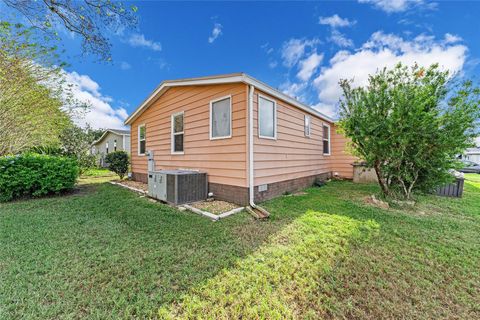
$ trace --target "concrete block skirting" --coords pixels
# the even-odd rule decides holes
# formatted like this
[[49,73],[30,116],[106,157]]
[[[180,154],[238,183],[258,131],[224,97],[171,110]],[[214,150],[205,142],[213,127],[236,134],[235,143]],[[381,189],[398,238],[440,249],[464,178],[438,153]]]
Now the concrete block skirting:
[[[325,173],[304,177],[288,180],[267,184],[267,190],[263,191],[258,191],[259,186],[255,186],[255,202],[259,203],[273,198],[288,192],[293,193],[308,187],[312,186],[317,179],[323,181],[332,177],[332,172],[325,172]],[[209,183],[209,192],[213,193],[215,199],[231,202],[240,205],[244,206],[248,205],[249,199],[248,188],[244,187],[229,185],[214,183]],[[133,171],[132,176],[132,180],[148,183],[148,178],[147,174],[141,173],[134,173]]]
[[209,192],[213,193],[215,199],[221,200],[234,203],[240,205],[244,206],[249,204],[249,195],[248,188],[244,187],[229,185],[213,183],[209,183]]
[[325,173],[304,177],[267,184],[267,191],[258,191],[259,186],[255,186],[255,202],[258,203],[268,200],[281,195],[287,192],[293,193],[312,186],[317,179],[323,181],[324,181],[332,177],[332,172],[325,172]]
[[138,173],[132,172],[132,180],[145,183],[148,183],[148,175],[145,173]]

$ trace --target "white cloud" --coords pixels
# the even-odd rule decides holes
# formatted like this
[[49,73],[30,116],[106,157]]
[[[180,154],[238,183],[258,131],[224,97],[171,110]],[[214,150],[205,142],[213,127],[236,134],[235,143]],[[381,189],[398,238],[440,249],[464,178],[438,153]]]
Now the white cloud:
[[301,96],[302,91],[306,89],[307,85],[307,83],[306,82],[300,83],[293,83],[289,81],[286,81],[286,82],[280,85],[280,90],[285,94],[291,97],[293,97],[300,100],[302,99],[302,94]]
[[131,65],[127,62],[123,61],[120,64],[120,69],[123,70],[127,70],[131,69]]
[[352,40],[348,38],[343,34],[337,30],[335,29],[333,29],[331,33],[331,35],[328,40],[332,42],[341,47],[351,47],[354,45]]
[[161,43],[146,39],[144,35],[142,34],[132,34],[128,40],[128,42],[131,46],[136,47],[142,47],[150,49],[154,51],[161,51],[162,49]]
[[307,48],[313,48],[321,42],[316,38],[312,39],[298,39],[292,38],[284,43],[282,47],[281,56],[282,56],[284,65],[288,67],[291,67],[298,63],[299,60],[303,57],[305,53]]
[[444,37],[444,42],[448,44],[456,43],[464,40],[460,37],[461,36],[450,34],[451,33],[446,33]]
[[335,105],[336,104],[327,104],[319,102],[311,107],[326,115],[333,118],[336,118],[337,114],[337,109]]
[[68,82],[73,84],[80,90],[89,92],[96,97],[98,97],[101,95],[99,91],[100,90],[100,86],[88,76],[86,75],[81,75],[75,72],[70,72],[72,73],[66,73],[67,81]]
[[377,32],[372,35],[370,39],[354,52],[340,51],[329,61],[330,65],[322,69],[314,81],[314,85],[318,92],[319,100],[324,104],[336,104],[341,96],[341,89],[338,84],[340,79],[354,79],[354,85],[361,86],[366,84],[369,75],[384,67],[392,67],[399,62],[408,65],[417,64],[427,66],[437,62],[442,68],[455,72],[461,71],[466,59],[467,47],[460,44],[446,44],[442,41],[436,41],[432,36],[421,35],[409,41],[396,35]]
[[346,18],[342,18],[336,14],[332,15],[334,16],[326,17],[320,17],[319,20],[319,24],[324,25],[328,25],[333,28],[346,27],[353,26],[357,22],[354,20],[351,21]]
[[221,34],[222,36],[222,32],[223,26],[219,23],[214,23],[214,28],[213,26],[212,32],[208,39],[209,44],[210,43],[213,43]]
[[373,5],[375,7],[388,13],[401,12],[405,11],[413,7],[422,7],[428,9],[436,9],[437,4],[432,2],[428,3],[423,0],[357,0],[361,3],[365,3]]
[[278,63],[277,61],[270,61],[269,64],[269,68],[273,69],[277,67]]
[[261,48],[265,51],[265,53],[268,55],[272,54],[274,50],[270,45],[269,42],[267,42],[262,45],[261,44]]
[[123,122],[128,115],[127,111],[123,108],[115,108],[110,105],[113,101],[112,97],[105,96],[101,93],[99,84],[93,80],[87,75],[81,75],[76,72],[65,72],[66,83],[71,86],[71,91],[74,99],[75,99],[82,103],[88,104],[91,107],[83,114],[75,115],[74,122],[82,126],[89,124],[95,128],[115,128],[120,129],[125,128]]
[[318,54],[314,51],[310,56],[299,62],[299,73],[298,71],[297,76],[300,80],[307,81],[308,81],[316,70],[317,70],[321,63],[323,59],[323,54]]

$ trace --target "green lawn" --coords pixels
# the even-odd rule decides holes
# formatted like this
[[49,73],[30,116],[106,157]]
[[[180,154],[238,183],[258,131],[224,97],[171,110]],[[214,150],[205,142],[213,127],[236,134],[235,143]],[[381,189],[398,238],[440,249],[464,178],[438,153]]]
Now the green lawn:
[[105,177],[83,179],[79,190],[72,195],[0,204],[0,319],[27,318],[140,318],[151,317],[174,318],[339,318],[450,318],[467,319],[480,318],[480,175],[469,175],[463,199],[452,199],[433,196],[421,197],[415,209],[403,211],[397,209],[383,210],[364,204],[363,197],[378,191],[375,185],[353,185],[349,182],[332,182],[321,188],[309,188],[306,195],[284,196],[263,204],[273,213],[268,221],[256,221],[244,212],[217,222],[150,201],[122,188],[104,183]]

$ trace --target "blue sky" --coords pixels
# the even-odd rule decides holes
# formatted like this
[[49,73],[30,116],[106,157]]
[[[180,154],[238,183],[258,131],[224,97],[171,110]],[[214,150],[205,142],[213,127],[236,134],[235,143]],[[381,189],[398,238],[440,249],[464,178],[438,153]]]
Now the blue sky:
[[480,46],[477,20],[480,13],[480,2],[443,1],[434,3],[420,0],[360,0],[353,1],[303,2],[134,2],[138,8],[139,26],[137,30],[129,30],[111,36],[113,64],[98,64],[94,58],[80,57],[79,39],[63,32],[63,42],[70,65],[67,70],[68,79],[77,86],[76,94],[81,99],[91,101],[93,111],[79,122],[90,122],[94,127],[121,127],[125,117],[133,111],[162,80],[236,72],[245,72],[277,88],[330,115],[334,115],[340,92],[337,82],[341,78],[355,78],[355,84],[365,84],[367,75],[384,66],[390,66],[397,62],[428,64],[438,61],[444,68],[473,77],[479,72]]

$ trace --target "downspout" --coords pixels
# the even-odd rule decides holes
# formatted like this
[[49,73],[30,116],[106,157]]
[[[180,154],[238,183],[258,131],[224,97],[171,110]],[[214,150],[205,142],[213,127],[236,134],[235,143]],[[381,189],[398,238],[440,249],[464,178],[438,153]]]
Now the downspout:
[[249,85],[248,114],[249,118],[248,120],[249,130],[248,128],[249,136],[249,171],[248,169],[249,177],[249,205],[253,208],[257,207],[254,202],[254,170],[253,139],[253,109],[254,89],[254,85]]
[[248,131],[249,137],[248,142],[249,168],[248,166],[249,182],[249,206],[245,209],[255,217],[259,219],[267,218],[271,214],[263,208],[255,204],[254,199],[255,190],[254,187],[254,155],[253,151],[254,147],[253,134],[253,105],[254,91],[255,87],[253,85],[249,85],[248,108]]

